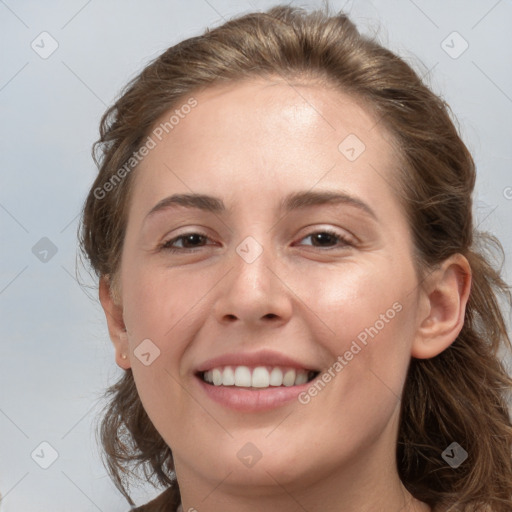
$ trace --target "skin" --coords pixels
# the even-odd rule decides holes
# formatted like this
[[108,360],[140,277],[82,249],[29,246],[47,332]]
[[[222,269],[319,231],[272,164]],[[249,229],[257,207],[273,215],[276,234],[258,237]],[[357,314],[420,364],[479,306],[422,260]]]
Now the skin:
[[[100,280],[100,295],[120,368],[132,368],[140,397],[152,421],[173,452],[184,510],[212,511],[348,512],[427,511],[431,508],[413,498],[400,483],[395,460],[400,398],[410,357],[431,358],[448,348],[462,328],[471,279],[468,261],[458,254],[445,261],[420,284],[412,255],[413,245],[409,226],[394,189],[397,156],[382,125],[349,96],[317,84],[287,84],[279,80],[258,79],[208,88],[194,96],[199,103],[145,158],[136,171],[119,276],[118,302],[112,299],[107,279]],[[349,349],[352,341],[398,301],[403,308],[306,406],[295,401],[271,411],[242,413],[225,408],[207,397],[198,384],[193,370],[204,360],[226,353],[270,348],[320,368],[328,368]],[[288,193],[305,190],[343,191],[371,206],[376,218],[349,204],[313,206],[284,215],[277,206]],[[176,193],[206,193],[223,199],[229,211],[220,215],[176,206],[147,217],[148,212],[162,199]],[[205,233],[209,240],[191,244],[195,252],[171,253],[158,246],[176,236],[192,232]],[[355,161],[349,161],[337,148],[348,134],[356,134],[367,148]],[[240,257],[235,248],[250,235],[264,248],[262,254],[250,264]],[[151,365],[145,367],[133,352],[148,337],[161,352]],[[263,456],[251,469],[242,464],[236,454],[248,441],[255,445]],[[334,229],[348,244],[332,238],[322,246],[311,235],[327,228]],[[185,247],[183,238],[173,247]]]

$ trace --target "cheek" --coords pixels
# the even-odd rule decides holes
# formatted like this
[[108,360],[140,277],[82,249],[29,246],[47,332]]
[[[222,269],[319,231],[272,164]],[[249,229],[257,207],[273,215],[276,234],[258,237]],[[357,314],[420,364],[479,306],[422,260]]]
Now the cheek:
[[132,343],[136,343],[138,339],[150,338],[164,351],[179,349],[181,338],[179,334],[193,322],[201,308],[201,302],[207,294],[211,286],[205,273],[197,272],[193,273],[161,268],[154,269],[148,266],[139,268],[131,273],[123,285],[123,298],[125,322],[129,331],[132,335]]
[[329,276],[310,276],[302,289],[307,304],[313,309],[318,318],[318,328],[314,331],[326,334],[316,339],[328,349],[334,361],[341,357],[341,361],[337,368],[343,375],[343,379],[337,379],[339,385],[344,384],[343,395],[359,399],[364,396],[372,402],[377,395],[390,394],[391,401],[400,395],[409,362],[415,326],[415,294],[411,292],[415,281],[413,269],[403,265],[401,269],[379,264],[363,268],[355,265],[334,272]]
[[198,276],[191,278],[184,272],[171,272],[167,269],[157,269],[140,266],[131,271],[128,269],[123,288],[123,299],[125,323],[128,331],[131,356],[131,365],[138,393],[146,411],[158,431],[166,436],[166,442],[175,438],[178,423],[176,419],[186,414],[186,398],[180,384],[180,362],[186,349],[197,329],[195,325],[201,310],[201,298],[205,296],[209,288],[206,282]]
[[306,306],[315,313],[319,323],[324,325],[323,331],[330,334],[333,340],[355,339],[359,334],[376,325],[378,331],[397,329],[405,316],[402,311],[406,306],[413,307],[410,302],[414,295],[411,291],[414,281],[412,272],[407,269],[401,271],[382,264],[360,266],[355,263],[338,268],[307,273],[307,277],[300,277],[294,290]]

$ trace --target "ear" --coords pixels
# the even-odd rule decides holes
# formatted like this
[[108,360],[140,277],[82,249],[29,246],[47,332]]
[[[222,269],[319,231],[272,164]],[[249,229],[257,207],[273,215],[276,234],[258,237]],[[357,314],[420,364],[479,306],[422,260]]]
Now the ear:
[[127,334],[123,318],[123,310],[122,305],[116,303],[113,298],[111,291],[111,284],[108,276],[101,276],[99,286],[99,298],[106,317],[110,337],[115,349],[115,356],[117,365],[123,369],[128,370],[131,366],[129,356],[129,348]]
[[434,357],[450,346],[457,337],[462,329],[464,322],[466,305],[470,294],[471,284],[471,268],[466,258],[460,254],[455,254],[443,262],[440,267],[427,277],[422,286],[421,301],[426,305],[419,320],[419,325],[411,352],[412,357],[419,359],[426,359]]

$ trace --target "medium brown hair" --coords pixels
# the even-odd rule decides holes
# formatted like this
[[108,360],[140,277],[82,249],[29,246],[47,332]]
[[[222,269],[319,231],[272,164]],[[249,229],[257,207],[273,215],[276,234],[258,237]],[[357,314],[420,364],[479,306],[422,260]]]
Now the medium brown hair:
[[[472,194],[475,182],[475,164],[450,117],[448,105],[431,91],[407,63],[369,37],[361,35],[345,13],[311,12],[282,5],[265,12],[243,15],[201,35],[183,41],[165,51],[128,84],[119,100],[104,114],[94,155],[100,171],[85,202],[80,234],[82,247],[98,277],[114,278],[118,273],[134,171],[128,173],[101,198],[99,193],[139,149],[159,118],[204,88],[253,77],[316,80],[362,101],[394,139],[400,163],[396,176],[401,185],[397,189],[412,230],[420,277],[425,276],[450,255],[460,253],[468,259],[472,273],[472,286],[462,330],[455,341],[439,355],[427,360],[411,359],[403,393],[396,455],[400,479],[413,496],[437,509],[473,511],[488,510],[503,512],[512,510],[512,426],[506,398],[512,382],[500,360],[499,348],[511,349],[499,296],[511,301],[510,290],[500,277],[499,265],[492,257],[502,247],[493,236],[478,231],[472,221]],[[127,370],[119,381],[108,390],[109,401],[100,428],[106,464],[118,488],[133,505],[128,493],[128,480],[141,466],[147,479],[170,488],[168,507],[175,507],[180,498],[170,450],[149,419],[138,396],[131,370]],[[469,453],[467,459],[455,470],[440,455],[455,440]]]

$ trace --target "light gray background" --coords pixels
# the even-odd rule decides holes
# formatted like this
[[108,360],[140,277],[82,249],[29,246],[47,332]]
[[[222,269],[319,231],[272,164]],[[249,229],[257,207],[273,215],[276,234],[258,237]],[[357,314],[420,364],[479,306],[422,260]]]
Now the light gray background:
[[[122,86],[149,61],[169,46],[243,12],[266,9],[276,1],[191,0],[187,1],[80,0],[60,1],[0,0],[0,43],[2,50],[0,73],[0,153],[1,165],[0,210],[1,247],[0,290],[1,323],[0,392],[0,491],[5,497],[0,506],[0,512],[65,511],[128,511],[128,506],[111,484],[101,464],[93,431],[99,396],[120,373],[113,361],[113,352],[94,288],[87,292],[75,282],[77,216],[96,171],[90,156],[90,146],[97,138],[100,117]],[[422,75],[429,70],[431,87],[448,101],[459,121],[462,135],[474,156],[479,172],[476,197],[476,212],[480,227],[496,232],[509,255],[512,248],[510,221],[512,210],[511,136],[512,98],[512,2],[507,0],[449,1],[333,1],[332,7],[347,10],[363,32],[378,30],[383,43],[406,58]],[[42,59],[30,46],[42,31],[50,33],[60,46],[48,59]],[[446,53],[441,44],[455,30],[470,44],[456,60]],[[43,237],[48,237],[59,251],[45,263],[39,260],[31,249]],[[58,458],[46,471],[31,458],[49,463],[50,449],[38,446],[45,441],[58,452]],[[159,493],[151,488],[140,489],[136,495],[140,504]],[[463,40],[452,37],[446,42],[457,52]],[[318,6],[320,2],[295,1],[293,5]],[[508,278],[512,275],[510,259],[506,267]]]

